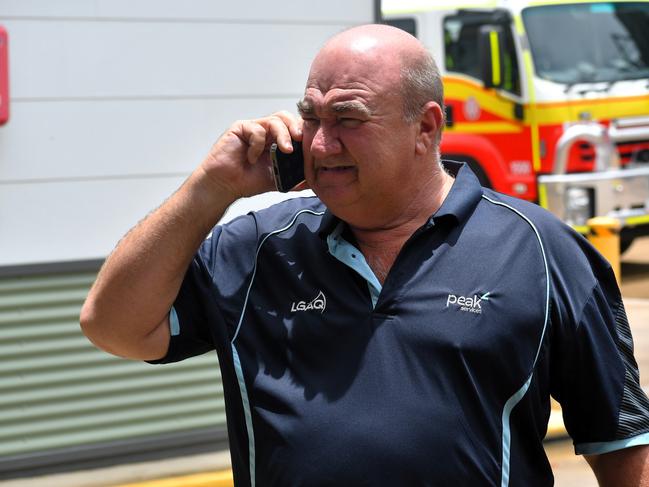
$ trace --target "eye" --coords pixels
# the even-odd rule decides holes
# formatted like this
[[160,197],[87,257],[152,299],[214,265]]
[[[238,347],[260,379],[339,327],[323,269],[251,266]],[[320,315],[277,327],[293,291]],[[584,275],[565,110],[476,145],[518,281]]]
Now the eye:
[[310,116],[302,116],[303,122],[305,126],[309,127],[313,127],[318,125],[319,121],[317,118]]
[[339,124],[346,128],[355,128],[359,126],[362,122],[363,121],[355,118],[353,118],[343,117],[338,119]]

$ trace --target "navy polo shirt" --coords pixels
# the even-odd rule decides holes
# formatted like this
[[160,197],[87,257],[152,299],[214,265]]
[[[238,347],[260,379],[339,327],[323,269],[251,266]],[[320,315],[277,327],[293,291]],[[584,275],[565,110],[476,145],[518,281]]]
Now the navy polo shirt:
[[160,362],[171,362],[216,349],[223,382],[234,476],[237,485],[307,486],[552,485],[553,476],[542,445],[550,412],[550,393],[562,404],[564,420],[578,453],[600,453],[649,442],[649,402],[640,387],[628,323],[613,273],[604,259],[581,237],[538,206],[482,188],[468,167],[446,162],[456,181],[442,206],[404,245],[382,286],[355,245],[348,229],[316,197],[292,199],[217,227],[201,247],[188,270],[171,313],[172,337],[167,355]]

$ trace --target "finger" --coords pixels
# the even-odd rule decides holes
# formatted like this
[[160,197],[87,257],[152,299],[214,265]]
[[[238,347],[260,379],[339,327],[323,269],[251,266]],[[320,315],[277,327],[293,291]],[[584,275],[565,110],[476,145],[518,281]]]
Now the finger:
[[295,140],[300,140],[301,142],[303,135],[303,130],[304,120],[300,117],[298,117],[297,120],[297,128],[295,129],[298,134],[299,134],[299,138]]
[[292,138],[293,139],[298,141],[302,140],[302,119],[287,111],[281,111],[274,114],[274,115],[282,120],[287,127]]
[[241,131],[243,141],[248,145],[247,154],[247,158],[250,164],[255,164],[265,149],[266,143],[266,137],[267,133],[265,128],[256,121],[247,121],[242,124]]
[[274,115],[269,117],[265,121],[272,140],[276,141],[281,151],[285,153],[292,153],[293,149],[292,138],[289,128],[284,120],[278,116]]

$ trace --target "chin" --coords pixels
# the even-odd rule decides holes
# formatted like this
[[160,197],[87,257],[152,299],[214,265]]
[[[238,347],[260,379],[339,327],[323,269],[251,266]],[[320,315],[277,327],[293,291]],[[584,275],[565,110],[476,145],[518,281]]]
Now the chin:
[[311,187],[318,196],[322,195],[321,198],[345,200],[352,198],[358,197],[358,186],[353,182],[346,182],[342,183],[338,182],[334,183],[328,182],[324,182],[316,180]]
[[353,195],[348,193],[343,195],[339,193],[335,194],[329,193],[321,194],[315,193],[325,205],[335,216],[344,221],[353,225],[357,226],[364,221],[368,213],[367,203],[364,204],[363,199],[357,194]]

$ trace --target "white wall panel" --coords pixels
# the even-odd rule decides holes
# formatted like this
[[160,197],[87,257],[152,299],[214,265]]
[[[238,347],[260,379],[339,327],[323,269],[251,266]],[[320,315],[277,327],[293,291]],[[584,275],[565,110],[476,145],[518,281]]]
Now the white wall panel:
[[49,261],[66,261],[105,256],[128,229],[157,205],[181,183],[182,177],[152,180],[138,179],[115,181],[67,182],[53,183],[4,185],[0,187],[0,265],[5,265]]
[[[252,1],[234,2],[207,0],[0,0],[0,23],[9,31],[11,118],[0,130],[0,265],[103,258],[126,231],[176,189],[203,157],[214,141],[235,120],[263,115],[281,109],[295,110],[295,102],[301,96],[312,57],[329,36],[349,26],[373,20],[374,1]],[[269,204],[268,195],[254,201],[238,203],[228,215]]]
[[3,183],[20,181],[153,174],[189,174],[201,161],[211,146],[229,125],[237,119],[256,117],[282,109],[294,112],[297,96],[288,98],[248,99],[188,99],[118,100],[72,100],[45,102],[17,102],[13,104],[10,123],[0,128],[0,192]]
[[[68,261],[103,258],[110,252],[121,237],[142,218],[166,199],[184,181],[182,177],[140,178],[75,182],[0,185],[0,266],[45,262]],[[273,192],[236,202],[226,214],[225,221],[254,209],[262,208],[286,198],[285,194]]]
[[355,0],[306,1],[302,0],[283,0],[275,2],[264,0],[231,1],[225,0],[84,0],[1,0],[0,5],[0,17],[8,17],[95,18],[196,19],[218,21],[237,19],[255,20],[259,22],[307,22],[311,23],[340,22],[360,23],[368,22],[368,2]]
[[[153,97],[222,96],[248,94],[271,95],[301,93],[308,74],[308,67],[315,53],[332,32],[331,26],[183,23],[41,21],[3,21],[10,35],[10,82],[12,99],[112,97]],[[341,23],[333,31],[345,28]]]

